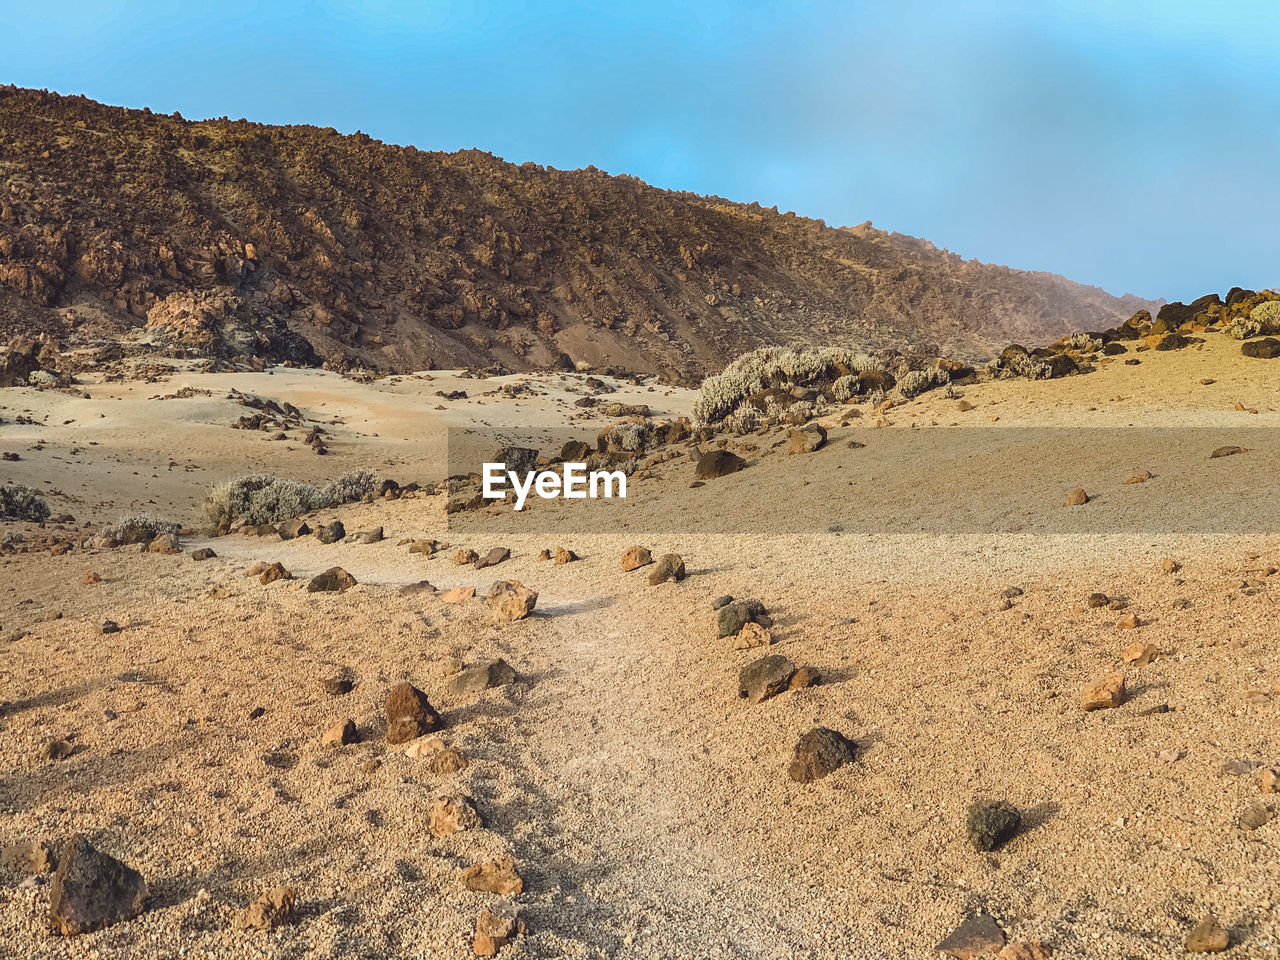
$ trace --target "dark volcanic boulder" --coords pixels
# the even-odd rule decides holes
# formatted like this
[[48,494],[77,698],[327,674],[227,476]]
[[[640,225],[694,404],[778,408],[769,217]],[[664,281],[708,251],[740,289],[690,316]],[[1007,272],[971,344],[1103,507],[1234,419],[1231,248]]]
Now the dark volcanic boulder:
[[797,669],[787,657],[779,655],[768,655],[752,662],[743,667],[739,676],[739,696],[754,704],[785,691]]
[[64,935],[81,934],[140,915],[149,897],[147,884],[139,872],[92,847],[84,837],[77,835],[66,842],[58,854],[59,864],[50,887],[50,923],[54,933]]
[[402,682],[393,687],[387,696],[385,707],[387,725],[386,738],[389,744],[400,744],[443,728],[443,720],[430,704],[425,694],[408,682]]
[[697,463],[695,472],[697,479],[705,480],[717,478],[742,470],[746,464],[742,458],[726,450],[713,450],[703,455]]
[[802,735],[797,742],[788,770],[790,777],[798,782],[807,783],[823,778],[844,764],[853,761],[856,756],[856,745],[838,732],[822,727],[814,727]]
[[979,800],[970,804],[966,812],[966,834],[974,849],[980,852],[992,851],[1015,835],[1021,826],[1021,815],[1015,807],[1003,800]]
[[717,637],[721,639],[737,635],[746,623],[753,622],[768,629],[773,624],[762,602],[752,599],[729,602],[718,607],[716,625]]
[[1247,357],[1265,359],[1271,359],[1280,356],[1280,340],[1270,337],[1247,341],[1242,344],[1242,354]]

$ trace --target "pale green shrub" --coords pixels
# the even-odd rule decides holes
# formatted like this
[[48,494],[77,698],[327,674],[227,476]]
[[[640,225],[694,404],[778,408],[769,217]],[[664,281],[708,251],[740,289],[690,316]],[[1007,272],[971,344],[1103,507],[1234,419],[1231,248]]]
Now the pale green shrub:
[[1259,304],[1252,309],[1249,315],[1249,320],[1257,325],[1261,334],[1270,335],[1280,333],[1280,300],[1271,300]]
[[322,493],[326,501],[325,505],[337,505],[359,501],[377,494],[381,480],[376,472],[365,469],[361,469],[344,474],[327,484],[323,489]]
[[181,527],[178,523],[146,513],[124,516],[102,531],[102,535],[122,544],[148,543],[159,536],[167,534],[177,535]]
[[42,522],[50,516],[50,510],[45,500],[28,487],[17,484],[0,486],[0,520],[35,522]]
[[914,370],[906,372],[897,382],[898,391],[905,399],[911,399],[927,391],[950,383],[949,373],[936,369]]

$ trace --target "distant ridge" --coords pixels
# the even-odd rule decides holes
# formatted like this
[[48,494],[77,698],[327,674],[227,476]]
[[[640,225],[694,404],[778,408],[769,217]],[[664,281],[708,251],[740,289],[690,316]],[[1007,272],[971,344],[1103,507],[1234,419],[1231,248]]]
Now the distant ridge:
[[197,122],[11,86],[0,88],[0,334],[46,332],[67,341],[108,336],[151,322],[155,331],[213,351],[230,347],[209,330],[233,325],[239,347],[306,362],[328,358],[387,371],[500,364],[514,371],[589,362],[693,380],[760,344],[835,344],[976,358],[991,355],[1009,341],[1044,343],[1068,332],[1108,328],[1152,303],[1048,275],[967,261],[924,240],[862,226],[842,228],[751,204],[656,189],[633,177],[509,164],[483,152],[431,153],[307,126],[272,126],[223,119]]

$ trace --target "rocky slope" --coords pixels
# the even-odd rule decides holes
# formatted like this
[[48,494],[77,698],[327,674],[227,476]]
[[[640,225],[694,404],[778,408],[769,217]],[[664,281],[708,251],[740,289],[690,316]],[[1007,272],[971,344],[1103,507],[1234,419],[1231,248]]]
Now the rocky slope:
[[313,127],[276,127],[223,119],[196,122],[44,92],[0,87],[0,335],[43,332],[66,340],[90,340],[145,326],[155,338],[203,353],[346,365],[355,361],[388,371],[498,363],[517,370],[587,362],[695,379],[746,350],[768,343],[833,344],[973,357],[992,354],[1009,341],[1044,342],[1071,331],[1103,329],[1151,304],[1054,277],[967,261],[926,241],[863,226],[841,229],[760,206],[655,189],[632,177],[509,164],[483,152],[431,153]]

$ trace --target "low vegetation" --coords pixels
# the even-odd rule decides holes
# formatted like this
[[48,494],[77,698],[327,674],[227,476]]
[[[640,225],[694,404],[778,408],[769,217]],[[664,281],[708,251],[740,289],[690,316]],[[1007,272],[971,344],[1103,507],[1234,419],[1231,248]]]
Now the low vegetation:
[[246,475],[214,486],[208,493],[202,506],[201,525],[205,532],[213,536],[241,518],[252,524],[275,523],[326,507],[362,500],[377,493],[380,479],[375,472],[363,469],[344,474],[319,488],[307,483],[265,474]]
[[0,520],[34,522],[42,522],[50,517],[50,510],[45,500],[29,488],[18,484],[0,486]]

